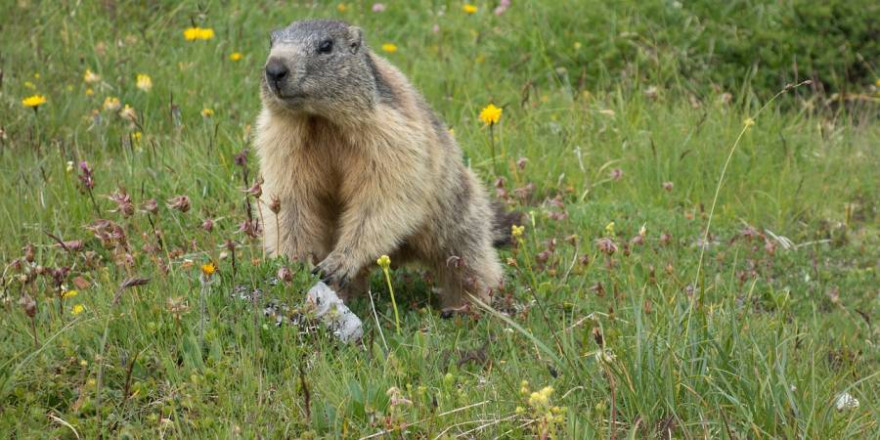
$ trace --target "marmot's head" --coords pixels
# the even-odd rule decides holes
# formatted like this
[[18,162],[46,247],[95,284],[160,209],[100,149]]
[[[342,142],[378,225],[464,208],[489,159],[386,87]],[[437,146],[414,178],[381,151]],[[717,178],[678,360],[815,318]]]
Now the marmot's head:
[[324,116],[331,118],[343,116],[339,113],[354,114],[368,110],[374,105],[377,88],[371,68],[372,62],[368,50],[365,46],[361,29],[340,21],[324,20],[296,21],[289,26],[272,32],[270,39],[270,51],[264,69],[261,84],[263,102],[271,110],[299,112]]

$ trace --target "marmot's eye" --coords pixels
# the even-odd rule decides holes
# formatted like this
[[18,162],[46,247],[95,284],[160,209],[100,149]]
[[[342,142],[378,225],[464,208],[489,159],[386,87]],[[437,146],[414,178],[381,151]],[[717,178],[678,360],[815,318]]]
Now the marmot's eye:
[[328,39],[321,42],[318,47],[318,52],[323,54],[327,54],[332,52],[333,46],[333,41]]

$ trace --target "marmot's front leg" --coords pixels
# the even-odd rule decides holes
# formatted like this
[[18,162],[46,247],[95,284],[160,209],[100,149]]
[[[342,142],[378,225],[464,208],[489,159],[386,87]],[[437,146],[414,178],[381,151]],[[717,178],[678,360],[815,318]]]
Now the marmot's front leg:
[[384,254],[392,254],[405,239],[413,233],[422,222],[425,214],[423,191],[416,178],[411,177],[411,171],[419,172],[417,167],[410,166],[409,173],[403,173],[399,170],[384,170],[364,176],[363,180],[353,182],[343,190],[345,199],[349,201],[340,220],[339,236],[334,248],[316,269],[327,283],[346,286],[361,269],[375,263],[376,258]]

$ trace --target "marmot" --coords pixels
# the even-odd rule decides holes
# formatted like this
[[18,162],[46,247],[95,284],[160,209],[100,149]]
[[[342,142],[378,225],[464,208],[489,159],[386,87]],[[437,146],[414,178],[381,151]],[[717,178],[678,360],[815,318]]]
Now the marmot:
[[337,286],[343,299],[367,289],[369,268],[374,268],[378,257],[386,253],[395,264],[416,260],[433,270],[439,283],[442,310],[454,310],[464,305],[469,293],[485,301],[502,282],[503,271],[494,246],[508,240],[514,218],[492,203],[474,173],[463,163],[461,151],[447,129],[401,72],[366,46],[361,29],[337,20],[298,21],[271,34],[270,51],[261,80],[262,109],[257,122],[255,145],[261,168],[264,196],[281,201],[278,219],[265,218],[263,243],[269,255],[282,255],[312,263],[328,284]]

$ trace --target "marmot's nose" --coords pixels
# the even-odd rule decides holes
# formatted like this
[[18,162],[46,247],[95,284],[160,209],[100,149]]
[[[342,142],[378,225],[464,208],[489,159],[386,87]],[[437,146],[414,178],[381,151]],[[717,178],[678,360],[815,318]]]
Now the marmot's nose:
[[278,82],[285,78],[289,74],[289,69],[281,62],[277,60],[270,60],[267,64],[265,69],[266,73],[267,79],[274,82]]

